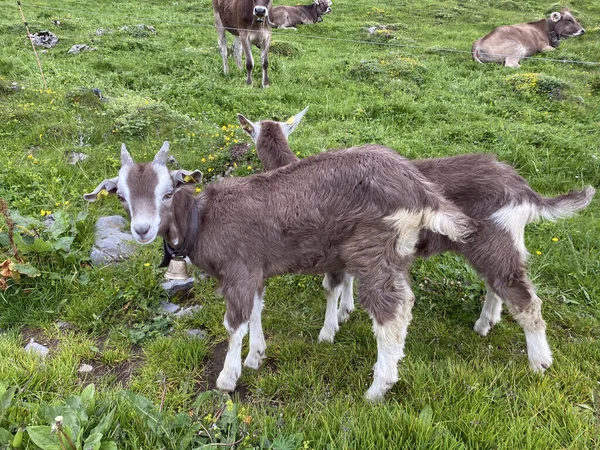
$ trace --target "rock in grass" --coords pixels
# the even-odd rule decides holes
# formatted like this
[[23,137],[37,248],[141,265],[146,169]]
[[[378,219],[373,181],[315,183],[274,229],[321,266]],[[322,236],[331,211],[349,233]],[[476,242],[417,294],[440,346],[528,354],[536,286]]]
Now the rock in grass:
[[86,52],[98,50],[95,47],[91,47],[85,44],[74,44],[68,52],[70,54],[78,54],[82,52]]
[[174,314],[177,317],[183,317],[191,314],[199,310],[203,307],[199,305],[194,305],[189,307],[182,309]]
[[30,342],[25,346],[25,350],[30,353],[38,355],[41,359],[45,359],[49,351],[49,348],[41,344],[34,341],[34,338],[31,338]]
[[31,35],[32,41],[35,46],[39,46],[48,48],[52,48],[57,44],[59,40],[57,36],[53,33],[47,30],[44,30]]
[[161,310],[166,313],[170,313],[172,314],[176,312],[180,309],[180,306],[176,304],[169,302],[161,301],[160,306]]
[[192,276],[188,278],[183,280],[168,280],[162,283],[162,288],[166,291],[168,296],[172,297],[179,292],[192,290],[195,280]]
[[71,165],[75,165],[80,162],[82,162],[89,158],[89,156],[83,153],[77,152],[71,152],[67,154],[67,163]]
[[98,219],[96,223],[96,234],[95,245],[92,250],[90,257],[93,264],[97,266],[114,263],[127,258],[135,252],[136,247],[134,244],[133,236],[129,233],[123,231],[126,226],[126,220],[121,216],[106,216]]
[[191,338],[198,339],[205,339],[206,337],[206,333],[204,330],[198,329],[189,329],[191,330],[187,330],[186,334]]
[[78,372],[84,374],[92,372],[94,370],[92,366],[88,364],[81,364],[81,365],[78,370]]

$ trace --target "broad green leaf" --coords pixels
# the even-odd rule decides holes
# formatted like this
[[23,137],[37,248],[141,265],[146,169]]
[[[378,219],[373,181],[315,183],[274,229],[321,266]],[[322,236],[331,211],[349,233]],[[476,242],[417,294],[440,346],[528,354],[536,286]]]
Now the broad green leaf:
[[71,226],[71,222],[70,218],[68,214],[62,211],[56,211],[53,215],[54,221],[47,229],[48,234],[54,239],[56,239],[61,235],[70,230]]
[[5,233],[0,233],[0,246],[3,247],[8,247],[10,244],[10,242],[7,234]]
[[11,433],[7,430],[3,428],[0,428],[0,445],[5,444],[7,444],[11,442],[13,437]]
[[83,445],[83,450],[99,450],[100,447],[103,434],[99,433],[94,433],[90,435],[89,435],[85,441]]
[[40,276],[40,271],[36,268],[27,263],[12,263],[8,266],[10,270],[33,278],[34,277]]
[[99,449],[100,450],[118,450],[118,448],[115,442],[111,441],[106,441],[102,443]]
[[70,251],[71,244],[73,243],[74,238],[69,236],[65,236],[65,237],[58,238],[52,245],[53,249],[57,251],[61,251],[67,253]]
[[93,383],[88,385],[84,389],[81,394],[81,401],[87,413],[91,414],[95,406],[95,401],[94,397],[95,393],[95,387]]
[[111,426],[115,412],[115,409],[113,409],[107,414],[105,414],[96,427],[92,430],[90,434],[105,434]]
[[17,386],[13,386],[4,392],[0,398],[0,414],[9,407],[10,407],[13,398],[17,390]]
[[60,445],[56,434],[51,434],[51,426],[30,426],[26,428],[26,429],[30,439],[39,447],[43,450],[62,450]]
[[433,420],[433,411],[430,405],[426,405],[419,414],[419,419],[423,422],[427,424],[431,424]]
[[40,238],[35,238],[32,244],[27,246],[27,250],[36,253],[40,254],[50,252],[54,249],[51,243]]

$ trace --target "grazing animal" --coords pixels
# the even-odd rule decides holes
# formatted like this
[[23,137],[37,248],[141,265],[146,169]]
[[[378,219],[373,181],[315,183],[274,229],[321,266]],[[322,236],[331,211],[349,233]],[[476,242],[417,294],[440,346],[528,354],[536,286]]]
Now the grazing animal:
[[197,177],[198,172],[169,171],[166,166],[169,145],[166,141],[151,163],[135,164],[123,144],[121,151],[121,168],[117,177],[105,180],[91,193],[83,196],[87,201],[94,201],[101,190],[117,194],[131,220],[131,232],[138,243],[149,243],[160,234],[180,256],[188,256],[195,265],[217,279],[227,307],[224,324],[229,334],[229,345],[223,368],[217,380],[217,388],[232,392],[241,373],[241,350],[243,337],[250,330],[250,349],[244,365],[256,369],[262,363],[266,349],[261,322],[265,281],[269,277],[289,273],[350,273],[360,280],[359,300],[371,316],[378,349],[373,382],[365,397],[371,400],[380,399],[398,379],[397,364],[403,355],[404,342],[414,300],[407,271],[421,228],[433,229],[454,241],[464,241],[473,230],[470,220],[448,201],[413,167],[393,150],[373,145],[318,154],[273,171],[240,178],[228,178],[208,184],[196,198],[193,188],[180,188],[186,181]]
[[[541,313],[541,301],[526,273],[527,252],[524,241],[524,229],[526,225],[540,218],[553,220],[571,215],[587,206],[596,192],[592,186],[553,198],[542,197],[509,165],[499,162],[491,154],[467,154],[453,157],[417,160],[411,161],[427,179],[437,185],[446,197],[475,222],[477,230],[466,242],[453,242],[432,230],[421,230],[416,247],[416,256],[427,257],[450,250],[463,255],[486,281],[487,290],[481,314],[473,329],[483,337],[500,320],[503,300],[525,332],[530,367],[535,371],[543,371],[551,365],[552,358],[545,334],[545,325]],[[241,115],[237,115],[242,127],[256,143],[257,153],[267,170],[276,169],[278,161],[283,165],[298,160],[287,144],[287,137],[296,127],[307,109],[286,122],[264,121],[254,124]],[[340,324],[346,321],[354,308],[353,291],[353,277],[347,274],[327,273],[323,285],[327,292],[327,305],[325,321],[318,340],[332,342]],[[341,295],[339,309],[337,302]]]
[[224,73],[228,75],[227,48],[226,30],[235,36],[233,48],[235,60],[238,67],[242,67],[241,53],[243,48],[246,62],[247,76],[247,85],[252,85],[252,72],[254,64],[252,53],[252,43],[260,49],[260,54],[262,70],[262,88],[268,87],[270,82],[268,76],[268,53],[271,37],[271,12],[272,0],[213,0],[215,23],[217,31],[219,48],[222,59]]
[[550,51],[559,46],[561,38],[575,37],[583,35],[585,30],[566,7],[560,12],[553,12],[548,19],[543,19],[534,22],[512,25],[500,26],[482,38],[474,42],[472,49],[472,58],[479,63],[496,62],[504,63],[505,66],[518,68],[520,59],[534,55],[540,52]]
[[313,24],[323,21],[323,15],[331,13],[331,0],[315,0],[312,4],[308,5],[290,6],[281,6],[273,7],[272,12],[272,20],[275,27],[283,29],[296,29],[296,25]]

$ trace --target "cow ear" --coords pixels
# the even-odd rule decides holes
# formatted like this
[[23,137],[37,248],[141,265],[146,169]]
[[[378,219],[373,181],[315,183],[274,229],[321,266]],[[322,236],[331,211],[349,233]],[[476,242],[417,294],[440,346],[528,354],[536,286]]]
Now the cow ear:
[[553,12],[550,17],[550,18],[553,22],[557,22],[562,18],[561,13],[557,12]]
[[114,177],[116,178],[107,179],[100,183],[92,193],[84,194],[83,198],[87,201],[91,202],[95,202],[98,196],[102,191],[106,191],[109,194],[115,194],[117,190],[118,177]]
[[295,130],[308,110],[308,106],[303,110],[294,116],[290,117],[286,122],[280,122],[281,128],[286,138]]
[[170,172],[171,177],[173,181],[175,188],[185,184],[197,184],[202,181],[203,175],[201,171],[197,170],[191,171],[181,169],[179,170],[175,170]]
[[249,120],[244,116],[242,114],[238,114],[237,116],[242,128],[252,139],[256,143],[257,140],[260,133],[260,123],[254,123]]

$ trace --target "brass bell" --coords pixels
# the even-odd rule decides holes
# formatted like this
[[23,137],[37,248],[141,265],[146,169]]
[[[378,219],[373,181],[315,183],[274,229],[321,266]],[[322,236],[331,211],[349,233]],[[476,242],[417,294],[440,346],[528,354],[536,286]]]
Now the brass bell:
[[168,268],[163,277],[168,280],[184,280],[189,278],[185,259],[181,258],[173,258],[169,263]]

